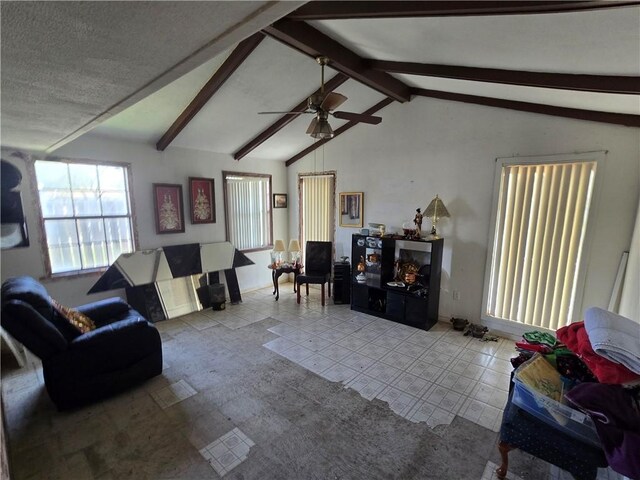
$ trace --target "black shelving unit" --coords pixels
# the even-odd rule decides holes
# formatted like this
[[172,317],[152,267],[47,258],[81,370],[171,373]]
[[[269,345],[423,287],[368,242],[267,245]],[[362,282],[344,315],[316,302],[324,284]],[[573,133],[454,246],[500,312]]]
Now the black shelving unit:
[[[352,259],[353,265],[351,277],[351,309],[427,330],[437,322],[438,316],[443,239],[429,240],[411,240],[399,237],[379,237],[354,234],[352,238]],[[415,283],[403,287],[393,286],[393,282],[404,280],[399,277],[405,264],[415,265],[418,270]],[[365,270],[360,277],[356,267],[363,260],[365,264]]]
[[334,265],[333,296],[334,302],[336,304],[350,304],[350,266],[349,262],[335,262]]

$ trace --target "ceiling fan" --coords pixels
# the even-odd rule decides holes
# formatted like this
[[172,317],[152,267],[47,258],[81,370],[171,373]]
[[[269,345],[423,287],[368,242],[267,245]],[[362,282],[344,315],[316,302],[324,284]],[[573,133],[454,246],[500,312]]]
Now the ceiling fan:
[[314,114],[315,118],[311,122],[306,132],[313,138],[322,139],[332,138],[334,134],[333,130],[329,124],[328,119],[329,115],[339,119],[376,125],[382,121],[381,117],[342,111],[333,111],[346,101],[347,97],[339,93],[333,92],[325,92],[324,71],[324,67],[328,64],[329,60],[327,56],[320,56],[315,59],[321,67],[321,85],[319,93],[311,95],[307,100],[307,108],[305,111],[273,112],[259,112],[259,114],[287,114],[291,115],[310,114]]

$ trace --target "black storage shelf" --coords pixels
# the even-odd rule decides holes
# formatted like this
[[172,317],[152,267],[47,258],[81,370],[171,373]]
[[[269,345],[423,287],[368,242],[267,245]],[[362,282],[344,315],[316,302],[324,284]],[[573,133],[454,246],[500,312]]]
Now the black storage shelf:
[[350,282],[351,284],[350,275],[350,264],[347,262],[336,262],[334,265],[334,277],[333,281],[334,293],[333,297],[335,304],[346,304],[350,303]]
[[[351,309],[360,312],[427,330],[438,321],[438,313],[443,240],[412,240],[390,237],[374,237],[355,234],[352,239]],[[395,281],[396,267],[399,255],[408,255],[411,262],[419,264],[420,275],[417,284],[410,290],[405,287],[388,287],[387,282]],[[356,267],[363,260],[365,264],[365,282],[359,283],[356,278],[359,273]]]

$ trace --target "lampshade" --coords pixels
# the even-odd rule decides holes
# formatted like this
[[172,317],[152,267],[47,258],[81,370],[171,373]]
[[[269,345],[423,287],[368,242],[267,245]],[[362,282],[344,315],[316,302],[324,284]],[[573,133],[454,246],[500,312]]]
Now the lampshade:
[[291,239],[288,248],[289,252],[297,252],[301,251],[300,245],[298,240],[296,239]]
[[274,244],[273,252],[282,252],[286,251],[285,246],[283,240],[276,240]]
[[311,137],[319,139],[331,138],[334,136],[334,132],[326,119],[319,119],[316,123],[310,135]]
[[300,244],[298,239],[291,239],[289,245],[289,259],[291,263],[296,266],[300,264],[301,255],[301,251]]
[[434,238],[438,238],[436,230],[436,225],[439,219],[446,217],[451,217],[446,207],[437,194],[436,196],[430,203],[425,210],[423,215],[432,219],[432,225],[431,236]]

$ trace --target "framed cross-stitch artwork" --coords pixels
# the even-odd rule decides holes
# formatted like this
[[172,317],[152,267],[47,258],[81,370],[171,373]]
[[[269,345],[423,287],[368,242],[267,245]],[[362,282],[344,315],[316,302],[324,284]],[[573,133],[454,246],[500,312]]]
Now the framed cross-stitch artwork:
[[215,223],[216,221],[214,191],[214,179],[208,178],[189,177],[189,188],[190,208],[191,224],[198,224]]
[[184,213],[182,191],[182,186],[178,184],[153,184],[153,194],[155,213],[156,233],[160,234],[173,233],[181,233],[185,231]]

